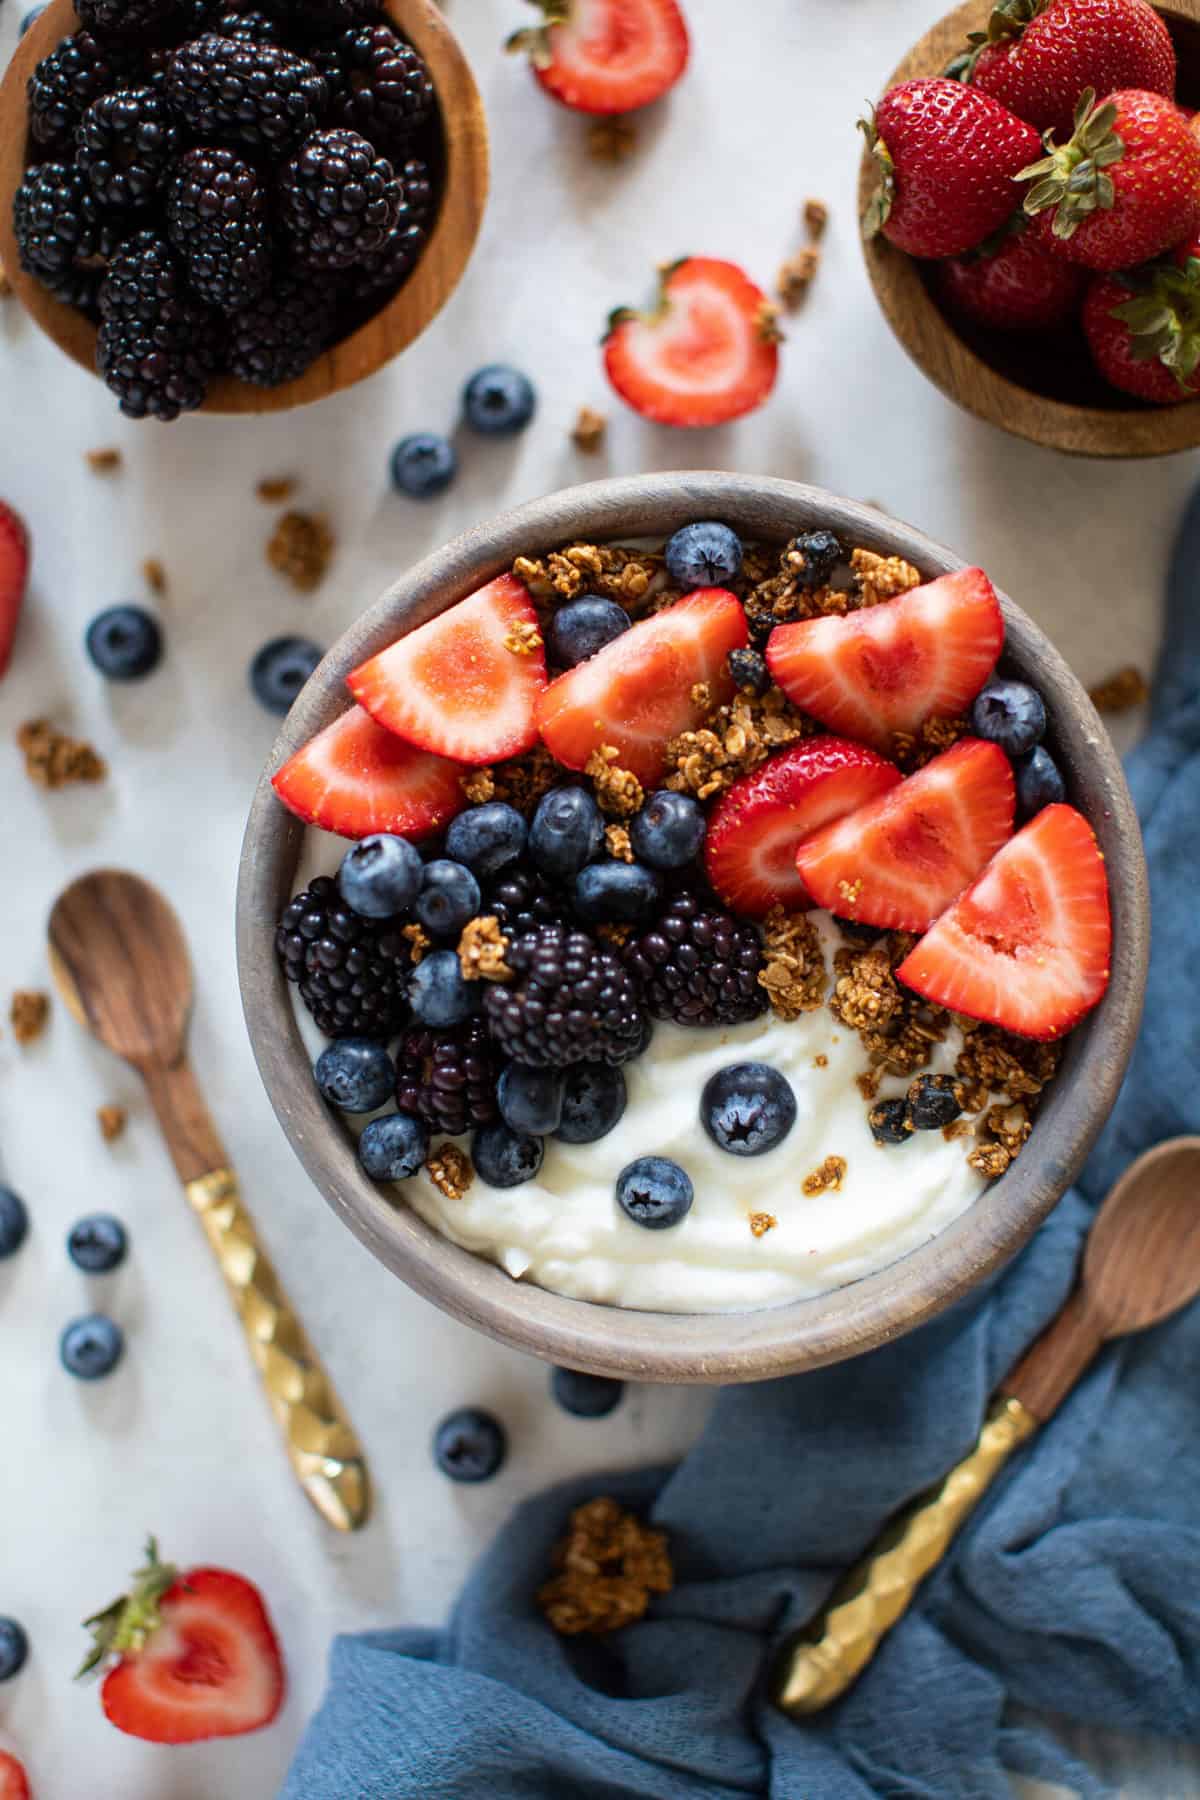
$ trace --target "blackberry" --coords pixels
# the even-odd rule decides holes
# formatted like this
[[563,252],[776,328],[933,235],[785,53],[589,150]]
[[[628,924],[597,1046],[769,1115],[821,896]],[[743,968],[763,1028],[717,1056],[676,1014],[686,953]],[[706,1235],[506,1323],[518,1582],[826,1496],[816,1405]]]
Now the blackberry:
[[768,1006],[768,996],[757,980],[763,965],[762,943],[756,927],[685,891],[673,898],[648,931],[630,940],[623,951],[626,970],[641,983],[647,1009],[653,1017],[693,1026],[731,1025],[758,1017]]
[[341,901],[334,879],[319,876],[284,908],[276,933],[276,951],[287,979],[298,984],[300,995],[319,1029],[329,1038],[359,1036],[387,1041],[399,1030],[406,1013],[405,992],[412,954],[396,923],[364,920]]
[[184,0],[76,0],[76,11],[82,25],[98,37],[135,40],[143,42],[167,38],[190,23],[189,10]]
[[566,897],[535,869],[523,863],[505,867],[490,883],[484,883],[481,913],[497,917],[501,932],[511,938],[520,937],[544,924],[565,924],[570,910]]
[[228,320],[228,367],[238,379],[269,388],[301,376],[332,339],[336,326],[340,288],[335,277],[285,272],[253,303],[232,313]]
[[381,21],[351,29],[314,59],[329,83],[331,100],[329,117],[333,123],[361,133],[379,149],[389,153],[403,150],[432,118],[437,101],[426,64],[418,52]]
[[627,1063],[645,1044],[646,1023],[635,982],[614,952],[597,944],[587,933],[563,924],[546,924],[511,941],[506,958],[515,978],[510,985],[490,985],[484,999],[485,1016],[491,1035],[506,1056],[530,1067],[565,1067],[579,1062]]
[[69,150],[73,143],[75,129],[87,108],[114,85],[117,76],[106,53],[91,34],[82,30],[64,39],[54,51],[39,62],[27,82],[28,118],[30,134],[39,145],[52,150]]
[[378,16],[378,0],[269,0],[270,9],[281,17],[295,30],[318,36],[344,31],[355,25]]
[[269,285],[272,273],[268,189],[256,171],[227,148],[198,148],[185,153],[174,169],[167,190],[167,217],[169,237],[186,261],[190,285],[201,298],[224,312],[242,308],[256,300]]
[[368,140],[346,129],[329,129],[312,134],[284,170],[279,189],[283,221],[292,238],[298,260],[310,267],[328,270],[347,269],[380,251],[399,219],[405,193],[391,163],[377,154]]
[[148,86],[119,89],[95,100],[85,113],[77,131],[77,166],[84,171],[99,202],[107,208],[133,211],[153,204],[169,164],[180,148],[181,135],[164,98]]
[[280,46],[207,34],[181,47],[172,58],[166,84],[170,101],[195,136],[205,141],[228,142],[276,150],[287,149],[313,132],[329,98],[326,83],[312,63]]
[[429,226],[433,211],[433,189],[427,164],[411,158],[399,172],[403,198],[397,220],[378,249],[366,255],[353,271],[352,296],[358,302],[374,300],[397,289],[413,270],[428,240]]
[[771,678],[764,656],[758,651],[747,647],[729,652],[726,660],[729,672],[739,689],[747,691],[756,696],[763,695],[771,684]]
[[106,261],[116,248],[125,222],[105,220],[84,173],[71,165],[51,161],[28,170],[14,198],[13,225],[22,268],[35,276],[62,301],[89,308],[94,305]]
[[221,343],[213,314],[187,290],[182,268],[167,243],[152,231],[142,231],[126,241],[112,259],[98,296],[102,322],[97,347],[97,368],[119,400],[123,412],[134,418],[153,416],[166,422],[204,402],[210,376],[220,361]]
[[213,28],[219,35],[225,38],[246,40],[259,43],[277,44],[282,41],[283,29],[281,21],[260,10],[249,9],[245,11],[226,11],[220,14]]
[[498,1118],[497,1089],[502,1063],[482,1020],[477,1018],[450,1030],[412,1029],[403,1035],[397,1055],[396,1103],[399,1109],[422,1120],[433,1130],[455,1137]]
[[845,551],[838,537],[830,530],[820,529],[798,535],[789,546],[789,550],[803,558],[803,568],[794,576],[804,590],[812,590],[827,583],[838,563],[845,559]]

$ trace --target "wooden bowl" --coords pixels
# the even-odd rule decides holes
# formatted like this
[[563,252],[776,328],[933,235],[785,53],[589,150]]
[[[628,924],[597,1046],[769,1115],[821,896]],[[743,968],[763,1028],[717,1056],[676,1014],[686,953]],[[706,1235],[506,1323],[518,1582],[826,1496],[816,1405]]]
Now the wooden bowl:
[[[215,378],[201,411],[218,414],[263,413],[288,409],[330,396],[372,375],[413,341],[440,311],[462,276],[480,229],[488,188],[488,135],[481,99],[465,56],[434,0],[380,0],[381,9],[425,58],[438,95],[442,131],[441,199],[433,232],[411,277],[381,311],[325,353],[297,379],[273,388],[258,387],[225,375]],[[76,362],[95,374],[96,327],[78,310],[60,303],[35,279],[21,270],[12,227],[12,202],[27,164],[26,83],[36,63],[78,26],[72,0],[53,0],[20,41],[0,88],[0,260],[20,300],[41,329]]]
[[632,1311],[563,1297],[522,1282],[448,1241],[360,1172],[350,1134],[320,1100],[272,941],[280,910],[293,893],[304,828],[278,803],[268,779],[286,758],[347,707],[346,676],[356,665],[510,567],[515,558],[577,541],[659,540],[696,518],[721,518],[745,537],[780,542],[816,524],[832,527],[848,543],[908,557],[929,577],[963,567],[963,558],[871,508],[787,481],[716,473],[662,473],[597,482],[545,497],[472,530],[404,574],[338,641],[302,692],[280,734],[252,805],[241,859],[237,905],[239,976],[251,1040],[269,1096],[291,1144],[327,1202],[373,1252],[412,1287],[460,1320],[550,1362],[638,1380],[719,1384],[773,1377],[849,1357],[909,1331],[980,1284],[1024,1243],[1071,1183],[1112,1106],[1137,1035],[1148,954],[1148,897],[1139,828],[1116,753],[1085,692],[1039,627],[1011,601],[1001,595],[1007,626],[1006,669],[1038,683],[1052,719],[1050,744],[1107,857],[1115,930],[1113,976],[1105,999],[1070,1038],[1062,1066],[1020,1158],[959,1220],[896,1265],[816,1299],[740,1314],[684,1315]]
[[[1058,450],[1085,456],[1143,458],[1200,446],[1200,399],[1162,408],[1143,403],[1107,385],[1095,370],[1080,329],[1043,338],[990,332],[944,311],[928,278],[927,268],[880,237],[863,241],[868,274],[890,328],[918,367],[951,399],[970,412],[1022,438]],[[992,0],[966,0],[936,24],[903,60],[888,84],[940,74],[952,56],[964,47],[968,31],[985,28]],[[1158,8],[1170,30],[1178,55],[1180,100],[1200,106],[1200,0],[1171,0]],[[858,186],[860,217],[877,183],[875,160],[865,153]]]

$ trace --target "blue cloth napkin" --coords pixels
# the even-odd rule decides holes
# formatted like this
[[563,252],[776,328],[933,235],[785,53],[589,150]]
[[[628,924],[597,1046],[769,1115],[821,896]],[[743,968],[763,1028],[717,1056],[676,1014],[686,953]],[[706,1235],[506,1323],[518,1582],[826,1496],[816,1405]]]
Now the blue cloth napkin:
[[[727,1800],[758,1794],[777,1800],[1010,1800],[1006,1770],[1040,1776],[1092,1797],[1105,1789],[1046,1733],[1011,1721],[1009,1701],[1121,1730],[1200,1740],[1200,1305],[1100,1358],[1052,1423],[1019,1455],[855,1689],[833,1710],[799,1726],[766,1703],[762,1679],[773,1645],[806,1620],[896,1507],[942,1475],[974,1441],[991,1389],[1065,1298],[1095,1203],[1134,1154],[1169,1134],[1200,1131],[1200,911],[1200,494],[1185,516],[1168,597],[1168,643],[1146,740],[1129,762],[1151,869],[1156,931],[1144,1033],[1123,1093],[1084,1176],[1010,1270],[983,1296],[891,1347],[816,1374],[723,1391],[703,1441],[678,1467],[563,1486],[524,1505],[474,1572],[446,1630],[399,1629],[337,1640],[328,1694],[287,1779],[284,1800],[591,1800]],[[601,1642],[559,1639],[531,1604],[570,1506],[600,1490],[644,1511],[671,1534],[679,1583],[645,1621]]]

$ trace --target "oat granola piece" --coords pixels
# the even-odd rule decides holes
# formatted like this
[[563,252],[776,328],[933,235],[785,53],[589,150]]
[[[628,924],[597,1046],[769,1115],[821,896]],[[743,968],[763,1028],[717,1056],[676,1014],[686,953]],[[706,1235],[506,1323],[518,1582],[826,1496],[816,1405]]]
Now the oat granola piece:
[[319,586],[326,573],[333,553],[335,540],[327,521],[321,516],[290,510],[281,517],[267,545],[267,559],[271,566],[302,592],[311,592]]
[[635,617],[651,609],[651,603],[679,597],[678,591],[668,587],[662,554],[624,547],[575,544],[538,559],[519,557],[513,565],[513,574],[525,584],[535,601],[558,604],[588,592],[618,601]]
[[50,1005],[48,994],[39,991],[19,990],[13,993],[10,1009],[10,1022],[17,1045],[24,1046],[33,1042],[42,1035],[48,1021]]
[[798,310],[806,298],[819,268],[820,252],[810,247],[797,252],[782,263],[776,276],[776,292],[782,304],[789,310]]
[[161,559],[155,557],[145,558],[142,564],[142,573],[144,582],[151,592],[160,597],[166,594],[168,586],[168,580],[165,567]]
[[830,1009],[834,1016],[857,1033],[879,1034],[903,1008],[902,993],[893,976],[893,966],[886,941],[861,950],[843,949],[835,953],[835,977]]
[[666,1533],[651,1529],[609,1497],[599,1497],[571,1512],[568,1533],[554,1548],[552,1556],[553,1577],[536,1592],[537,1605],[553,1629],[561,1635],[601,1634],[640,1620],[647,1611],[652,1593],[669,1593],[675,1581]]
[[610,824],[605,827],[604,835],[606,847],[610,856],[617,860],[629,863],[634,862],[634,855],[629,833],[625,826],[617,824]]
[[752,770],[775,752],[817,732],[816,724],[792,705],[778,688],[772,687],[759,697],[741,689],[730,702],[719,707],[702,726],[681,734],[668,742],[666,787],[706,800],[728,789],[738,777]]
[[97,1119],[102,1138],[107,1144],[116,1141],[124,1132],[127,1121],[126,1109],[116,1104],[106,1104],[97,1109]]
[[786,1021],[796,1020],[804,1013],[818,1009],[823,1002],[828,980],[819,934],[805,912],[789,913],[778,904],[768,914],[764,922],[764,964],[758,976],[759,984],[766,990],[773,1012]]
[[[944,1039],[950,1023],[949,1013],[925,1003],[918,995],[896,983],[894,972],[915,942],[913,934],[893,932],[864,948],[846,947],[835,952],[834,990],[829,1002],[832,1015],[857,1033],[874,1069],[910,1077],[927,1066],[938,1043]],[[869,1073],[858,1078],[859,1090],[868,1101],[875,1099],[878,1088],[878,1076],[873,1084]]]
[[605,415],[587,405],[580,407],[571,436],[573,442],[580,451],[589,454],[598,453],[603,446],[607,429],[607,419]]
[[461,1199],[469,1189],[474,1177],[474,1168],[466,1152],[452,1142],[448,1140],[430,1151],[425,1164],[426,1170],[434,1184],[447,1199],[454,1200]]
[[[488,797],[503,801],[528,817],[532,814],[542,796],[562,779],[563,771],[544,745],[540,745],[491,769],[492,783]],[[464,792],[470,792],[465,781]]]
[[863,1098],[869,1103],[873,1102],[878,1096],[879,1087],[883,1077],[883,1070],[878,1067],[872,1067],[862,1072],[855,1077],[856,1086]]
[[610,115],[595,120],[587,127],[586,142],[589,155],[594,159],[614,163],[623,161],[636,149],[636,130],[633,124],[627,117],[620,115]]
[[1134,665],[1127,665],[1090,689],[1089,696],[1097,710],[1103,714],[1119,713],[1143,704],[1149,696],[1149,686],[1143,673]]
[[754,642],[761,644],[777,624],[831,615],[842,615],[863,603],[857,591],[833,585],[827,580],[814,580],[814,572],[800,539],[793,539],[780,551],[769,552],[760,546],[743,555],[742,595]]
[[611,745],[601,745],[588,759],[583,772],[592,781],[597,803],[601,811],[612,818],[621,819],[630,817],[641,809],[644,799],[644,790],[636,776],[619,766],[619,750]]
[[828,222],[828,208],[825,202],[815,197],[810,197],[804,203],[803,214],[804,222],[810,237],[814,241],[820,240],[824,233]]
[[893,735],[892,756],[906,774],[913,773],[924,766],[935,757],[951,747],[970,732],[970,721],[964,716],[946,717],[935,716],[926,720],[917,733],[897,733]]
[[432,941],[429,935],[419,923],[409,923],[401,928],[400,935],[409,943],[412,966],[417,966],[431,948]]
[[494,771],[490,768],[474,768],[460,775],[460,785],[465,796],[472,805],[483,804],[495,798],[496,784]]
[[502,983],[511,980],[513,972],[505,960],[510,941],[501,931],[497,917],[493,915],[483,915],[469,922],[461,934],[457,951],[463,978],[468,981],[479,980]]
[[812,1197],[827,1191],[840,1191],[848,1167],[846,1159],[834,1154],[825,1158],[821,1165],[802,1180],[802,1190],[806,1196]]
[[88,742],[73,739],[44,719],[30,721],[19,728],[16,741],[25,758],[26,774],[37,785],[52,791],[71,784],[100,782],[107,776],[107,766]]
[[749,1214],[749,1223],[752,1234],[757,1239],[761,1238],[778,1224],[776,1216],[768,1212],[756,1211]]
[[923,579],[919,571],[903,558],[896,556],[882,556],[864,548],[856,548],[851,552],[850,562],[862,604],[869,606],[900,595],[920,585]]
[[85,461],[93,474],[111,474],[123,467],[123,454],[117,447],[104,447],[85,452]]
[[521,657],[532,655],[543,646],[544,640],[537,625],[528,621],[522,621],[510,628],[503,641],[504,648],[514,655]]
[[996,1026],[978,1023],[967,1035],[955,1065],[955,1079],[962,1084],[964,1110],[978,1112],[987,1102],[989,1095],[1000,1094],[1013,1101],[1035,1100],[1054,1076],[1061,1054],[1061,1045],[1021,1038]]
[[299,485],[294,478],[287,476],[262,478],[256,485],[256,496],[267,505],[283,504],[293,496]]
[[823,1053],[817,1053],[812,1060],[816,1068],[823,1069],[828,1067],[828,1056]]

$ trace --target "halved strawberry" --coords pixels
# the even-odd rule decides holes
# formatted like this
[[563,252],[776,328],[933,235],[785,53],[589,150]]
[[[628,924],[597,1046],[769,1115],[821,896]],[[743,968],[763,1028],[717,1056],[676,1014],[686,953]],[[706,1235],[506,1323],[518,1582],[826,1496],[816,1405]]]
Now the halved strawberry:
[[778,626],[767,643],[767,662],[775,682],[793,702],[829,728],[887,750],[895,733],[915,731],[928,717],[960,715],[983,686],[998,657],[1005,633],[996,591],[982,569],[970,568],[950,574],[888,601],[840,616],[830,616]]
[[733,263],[705,257],[690,257],[666,268],[661,275],[657,303],[648,313],[622,307],[611,315],[604,356],[606,373],[617,393],[636,411],[655,422],[680,427],[702,427],[725,423],[759,407],[773,389],[778,371],[778,334],[774,311],[765,294]]
[[795,857],[800,875],[818,904],[851,919],[883,928],[923,931],[956,899],[1012,834],[1015,808],[1015,785],[1009,760],[996,744],[966,738],[881,797],[803,840]]
[[545,657],[533,603],[521,581],[504,574],[474,594],[413,631],[351,673],[347,681],[355,698],[380,724],[417,747],[467,764],[484,765],[520,754],[536,742],[535,702],[546,685]]
[[29,536],[22,519],[9,505],[0,500],[0,677],[5,673],[9,664],[27,584],[30,560]]
[[741,914],[761,918],[777,903],[794,910],[813,904],[796,864],[796,852],[801,840],[822,826],[879,797],[901,782],[900,771],[868,748],[841,738],[822,736],[784,750],[736,781],[719,801],[710,818],[704,849],[709,881],[725,903]]
[[414,748],[376,723],[356,705],[299,750],[272,776],[272,784],[283,805],[307,823],[355,840],[381,831],[419,840],[440,830],[466,803],[460,781],[462,765]]
[[[653,616],[638,622],[585,661],[553,681],[539,698],[537,720],[543,741],[560,764],[582,770],[593,752],[602,746],[616,747],[620,764],[648,787],[662,774],[668,740],[699,725],[709,706],[730,699],[735,687],[726,665],[727,653],[748,643],[747,621],[739,600],[725,589],[699,589]],[[699,683],[707,688],[708,698],[693,695]]]
[[590,114],[615,114],[628,112],[657,100],[681,78],[689,57],[689,38],[683,15],[675,0],[534,0],[547,17],[543,25],[518,31],[508,39],[508,49],[529,53],[535,76],[546,91],[567,107]]
[[10,1752],[0,1751],[0,1800],[31,1800],[31,1791],[26,1773],[22,1765]]
[[134,1590],[88,1621],[95,1643],[79,1674],[109,1665],[100,1690],[105,1716],[123,1732],[156,1743],[179,1743],[245,1734],[269,1724],[277,1714],[284,1698],[285,1680],[279,1644],[260,1594],[248,1580],[227,1570],[202,1567],[182,1571],[159,1561],[154,1539],[149,1540],[146,1566],[134,1575]]
[[1051,1040],[1069,1030],[1103,998],[1110,975],[1111,925],[1104,861],[1091,827],[1074,807],[1055,803],[1042,810],[996,856],[978,880],[937,921],[897,970],[897,978],[934,1003],[1034,1039]]

